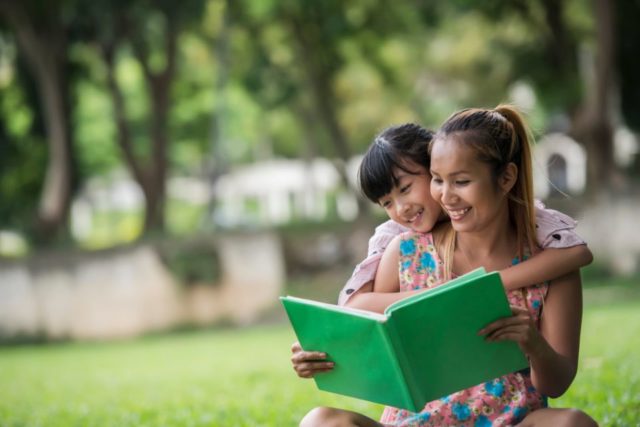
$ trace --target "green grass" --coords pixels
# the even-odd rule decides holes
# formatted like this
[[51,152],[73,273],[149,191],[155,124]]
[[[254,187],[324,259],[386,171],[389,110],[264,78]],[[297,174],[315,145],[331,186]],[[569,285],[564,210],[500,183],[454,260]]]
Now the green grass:
[[[114,343],[76,343],[0,348],[0,426],[293,426],[312,406],[329,405],[352,409],[378,418],[381,406],[318,391],[311,381],[297,379],[289,363],[289,347],[294,338],[287,324],[273,326],[179,333]],[[587,291],[587,307],[584,318],[580,373],[568,393],[551,405],[581,407],[605,426],[640,426],[640,300],[636,291],[631,298],[602,301],[600,297],[592,298],[597,289]]]

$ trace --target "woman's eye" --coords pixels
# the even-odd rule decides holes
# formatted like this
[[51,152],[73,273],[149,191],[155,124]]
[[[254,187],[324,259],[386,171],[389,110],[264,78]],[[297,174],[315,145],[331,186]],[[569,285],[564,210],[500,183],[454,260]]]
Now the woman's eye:
[[400,188],[400,192],[402,193],[406,193],[410,188],[411,186],[410,184],[405,186],[404,186]]
[[440,184],[442,183],[442,179],[438,178],[432,178],[432,182],[436,184]]
[[459,180],[455,182],[456,184],[456,185],[460,186],[464,186],[468,184],[469,184],[470,181],[468,180]]

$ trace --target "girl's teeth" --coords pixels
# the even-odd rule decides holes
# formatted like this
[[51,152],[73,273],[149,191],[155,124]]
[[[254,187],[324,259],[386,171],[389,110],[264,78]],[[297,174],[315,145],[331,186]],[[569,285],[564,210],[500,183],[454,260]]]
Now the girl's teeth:
[[420,215],[423,211],[421,210],[408,221],[410,222],[414,222]]

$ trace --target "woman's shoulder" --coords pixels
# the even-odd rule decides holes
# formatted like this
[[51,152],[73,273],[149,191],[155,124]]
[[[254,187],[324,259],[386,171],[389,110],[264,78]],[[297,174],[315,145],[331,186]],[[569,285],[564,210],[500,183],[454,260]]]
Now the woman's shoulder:
[[434,236],[433,232],[427,232],[423,233],[414,231],[407,231],[397,236],[394,240],[397,240],[397,244],[400,245],[404,242],[411,241],[418,243],[422,243],[432,245],[434,244]]

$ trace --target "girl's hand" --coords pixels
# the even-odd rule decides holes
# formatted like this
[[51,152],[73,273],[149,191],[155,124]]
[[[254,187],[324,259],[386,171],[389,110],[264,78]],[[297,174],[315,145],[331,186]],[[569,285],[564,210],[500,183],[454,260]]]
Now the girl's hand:
[[508,340],[515,341],[526,355],[530,355],[540,348],[543,339],[532,320],[528,310],[517,306],[511,305],[513,316],[501,319],[491,323],[478,332],[479,335],[485,335],[485,339],[492,342]]
[[294,342],[291,348],[292,354],[291,361],[294,369],[299,377],[304,378],[311,378],[319,373],[330,371],[334,367],[334,363],[326,360],[327,355],[322,352],[308,351],[304,351],[301,347],[299,342]]

